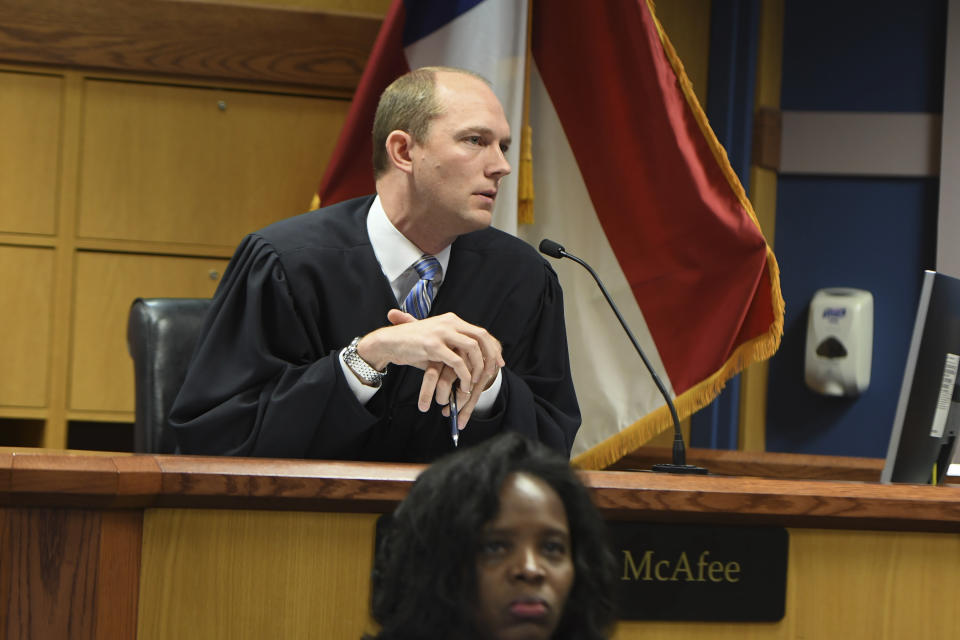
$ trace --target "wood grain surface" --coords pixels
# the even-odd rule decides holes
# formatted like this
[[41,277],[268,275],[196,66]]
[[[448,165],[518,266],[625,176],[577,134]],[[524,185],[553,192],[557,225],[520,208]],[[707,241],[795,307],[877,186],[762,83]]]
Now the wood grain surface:
[[100,0],[96,2],[62,2],[58,0],[7,0],[0,4],[0,57],[1,61],[70,67],[306,86],[349,95],[355,89],[380,25],[381,19],[283,7],[233,5],[219,2],[183,2],[168,0]]
[[135,630],[139,583],[140,541],[143,515],[136,511],[101,511],[93,509],[31,508],[0,508],[0,554],[4,567],[0,574],[0,636],[10,639],[59,638],[130,638]]
[[[68,506],[146,507],[198,507],[287,510],[333,510],[341,512],[385,512],[403,498],[423,466],[403,464],[179,456],[66,454],[34,450],[0,452],[0,504],[16,504],[28,499],[32,504]],[[829,480],[799,480],[742,476],[678,476],[645,472],[592,471],[580,473],[605,517],[675,522],[691,521],[745,524],[773,524],[794,527],[960,531],[960,488]]]
[[[873,482],[879,481],[884,462],[881,458],[869,458],[731,450],[688,448],[686,453],[687,463],[705,467],[713,474],[724,475],[801,479],[846,480]],[[608,470],[649,470],[653,464],[671,462],[672,448],[645,446],[625,456],[608,468]]]
[[[167,638],[357,637],[372,628],[367,608],[376,513],[389,509],[404,497],[423,466],[375,463],[140,455],[0,449],[0,636],[11,638]],[[604,517],[644,521],[787,525],[791,539],[785,619],[770,624],[622,622],[614,640],[727,638],[772,639],[935,636],[957,628],[956,592],[960,585],[960,488],[850,481],[718,476],[671,476],[645,472],[597,471],[581,473]],[[776,457],[763,463],[762,468],[774,472]]]
[[138,640],[236,638],[344,638],[358,640],[368,625],[368,608],[376,515],[366,514],[208,509],[149,509],[144,516],[143,559]]

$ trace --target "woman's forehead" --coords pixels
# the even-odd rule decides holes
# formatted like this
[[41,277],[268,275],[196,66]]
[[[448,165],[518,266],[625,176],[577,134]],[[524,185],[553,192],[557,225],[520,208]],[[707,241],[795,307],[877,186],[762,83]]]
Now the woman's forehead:
[[561,499],[555,490],[544,480],[532,474],[520,472],[508,475],[501,486],[499,497],[499,511],[489,523],[487,528],[498,527],[508,524],[515,526],[519,524],[538,523],[567,531],[568,527],[566,510]]

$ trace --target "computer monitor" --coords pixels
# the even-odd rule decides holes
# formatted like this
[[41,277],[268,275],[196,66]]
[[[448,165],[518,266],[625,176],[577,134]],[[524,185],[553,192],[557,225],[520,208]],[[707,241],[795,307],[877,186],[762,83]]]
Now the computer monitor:
[[960,393],[957,386],[957,372],[960,361],[960,279],[931,271],[925,271],[911,342],[881,482],[940,484],[954,455],[960,419]]

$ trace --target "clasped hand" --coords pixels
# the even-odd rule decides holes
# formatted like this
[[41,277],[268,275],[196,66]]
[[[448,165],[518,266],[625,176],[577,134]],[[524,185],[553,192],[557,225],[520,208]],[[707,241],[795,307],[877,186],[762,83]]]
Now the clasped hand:
[[357,345],[357,352],[367,362],[381,370],[389,363],[412,366],[425,370],[418,400],[418,408],[424,412],[429,410],[432,399],[444,407],[444,415],[449,415],[450,392],[454,381],[459,380],[457,400],[459,411],[458,428],[463,429],[467,423],[483,390],[489,387],[504,364],[500,342],[483,328],[473,325],[450,313],[418,320],[413,316],[398,309],[391,309],[386,316],[390,324],[364,336]]

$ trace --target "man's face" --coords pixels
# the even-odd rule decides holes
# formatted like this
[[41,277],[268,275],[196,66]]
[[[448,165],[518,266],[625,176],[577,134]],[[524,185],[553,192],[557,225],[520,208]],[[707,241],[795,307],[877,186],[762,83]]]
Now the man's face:
[[477,581],[477,621],[484,640],[547,640],[552,636],[560,620],[574,581],[574,569],[567,515],[561,499],[549,485],[535,476],[519,473],[507,477],[500,491],[500,508],[498,514],[484,526],[476,559]]
[[492,90],[482,81],[471,76],[448,72],[438,72],[436,76],[436,97],[443,110],[442,114],[432,120],[425,140],[421,143],[413,143],[411,149],[417,206],[421,211],[423,223],[431,227],[431,233],[453,240],[456,236],[489,226],[501,178],[510,172],[510,167],[504,155],[510,143],[510,129],[501,105]]

